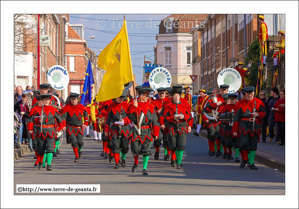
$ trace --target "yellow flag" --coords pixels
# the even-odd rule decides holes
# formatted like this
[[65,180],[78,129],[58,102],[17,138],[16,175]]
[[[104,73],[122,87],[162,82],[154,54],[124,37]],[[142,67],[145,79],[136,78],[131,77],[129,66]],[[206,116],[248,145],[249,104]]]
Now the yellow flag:
[[112,41],[108,44],[100,54],[98,58],[98,67],[106,71],[103,78],[101,86],[95,100],[102,102],[119,97],[124,89],[124,84],[128,83],[134,80],[133,75],[130,52],[128,36],[127,32],[126,21],[124,20],[122,28]]

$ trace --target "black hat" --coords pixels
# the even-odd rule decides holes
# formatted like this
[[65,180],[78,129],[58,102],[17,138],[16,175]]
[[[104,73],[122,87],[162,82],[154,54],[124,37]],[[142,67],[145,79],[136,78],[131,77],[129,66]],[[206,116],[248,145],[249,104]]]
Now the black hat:
[[212,94],[212,90],[214,89],[210,89],[207,93],[207,95],[211,95]]
[[172,95],[176,94],[180,94],[181,96],[182,90],[183,89],[177,88],[173,88],[171,92]]
[[138,90],[138,93],[139,95],[144,94],[148,94],[152,91],[154,91],[152,89],[148,88],[142,88]]
[[75,98],[80,96],[80,94],[74,93],[70,93],[70,98]]
[[223,94],[222,96],[224,100],[227,100],[229,97],[229,93],[225,93],[227,94]]
[[176,85],[171,87],[174,89],[180,89],[184,88],[180,85]]
[[42,100],[42,99],[41,95],[37,96],[36,97],[37,102],[38,101]]
[[161,87],[156,90],[159,92],[165,92],[166,90],[166,88],[162,87]]
[[255,91],[255,87],[251,86],[247,86],[249,87],[245,87],[244,90],[246,92],[254,92]]
[[120,98],[124,98],[127,97],[127,93],[128,95],[127,90],[123,90],[122,95],[121,94]]
[[167,90],[166,91],[169,93],[171,93],[172,89],[173,88],[169,87],[165,89]]
[[232,93],[227,96],[230,98],[237,98],[239,96],[236,94]]
[[41,84],[39,85],[40,89],[43,89],[51,87],[51,85],[49,84],[43,83],[45,84]]
[[144,87],[142,86],[137,86],[136,85],[135,90],[139,91],[138,90]]
[[245,94],[245,92],[243,88],[241,92],[244,96]]
[[224,84],[220,85],[221,90],[223,88],[229,88],[229,85],[225,84]]
[[41,98],[44,99],[51,99],[52,95],[48,94],[43,94],[45,95],[41,95]]

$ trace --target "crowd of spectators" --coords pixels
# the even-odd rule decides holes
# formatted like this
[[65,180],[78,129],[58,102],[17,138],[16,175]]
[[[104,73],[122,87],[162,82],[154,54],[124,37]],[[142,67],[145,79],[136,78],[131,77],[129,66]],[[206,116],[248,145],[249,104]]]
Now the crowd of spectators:
[[[29,149],[33,152],[32,145],[32,140],[27,130],[27,126],[29,118],[29,114],[31,105],[30,104],[34,98],[35,97],[40,94],[38,90],[33,86],[27,86],[25,91],[23,90],[21,86],[16,86],[15,84],[14,91],[14,140],[15,148],[19,148],[23,143],[24,146],[24,144],[28,145]],[[56,94],[59,99],[63,107],[65,103],[63,99],[61,98],[60,93],[56,93],[52,88],[49,93],[51,93]]]

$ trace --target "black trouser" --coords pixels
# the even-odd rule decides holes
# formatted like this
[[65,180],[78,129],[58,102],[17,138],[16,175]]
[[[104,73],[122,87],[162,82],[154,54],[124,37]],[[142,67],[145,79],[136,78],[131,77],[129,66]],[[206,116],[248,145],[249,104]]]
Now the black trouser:
[[268,123],[269,129],[269,136],[270,138],[274,138],[275,136],[274,129],[275,125],[274,118],[273,121],[269,121]]
[[180,151],[184,151],[185,149],[186,133],[184,132],[183,131],[181,135],[176,131],[174,135],[173,136],[171,131],[169,135],[168,136],[168,141],[169,149],[173,151],[176,150]]
[[[141,142],[138,137],[134,142],[132,140],[131,145],[131,151],[134,157],[135,156],[141,155],[145,156],[149,156],[150,154],[150,150],[151,142],[150,140],[146,138],[144,142],[142,144]],[[142,136],[143,138],[141,139],[144,139],[144,136]]]
[[[77,130],[74,130],[78,132],[77,136],[72,132],[71,131],[74,128],[70,128],[71,136],[70,134],[69,136],[69,131],[67,130],[66,132],[67,144],[72,144],[71,146],[75,148],[78,147],[83,147],[84,145],[83,139],[83,135]],[[67,129],[69,129],[68,127]]]
[[285,122],[277,122],[278,130],[278,139],[280,139],[281,143],[281,144],[285,144]]
[[163,133],[163,146],[164,148],[168,147],[168,135],[165,133]]
[[112,139],[110,139],[112,143],[111,143],[112,145],[113,153],[119,153],[121,151],[123,153],[128,153],[129,147],[129,142],[127,138],[126,138],[122,133],[120,137],[117,136],[117,134],[115,134],[110,138]]
[[44,139],[42,137],[41,135],[41,137],[37,137],[33,140],[37,140],[35,142],[36,147],[36,151],[38,154],[39,155],[43,155],[46,153],[44,152],[49,153],[54,153],[54,136],[53,138],[47,137]]
[[267,129],[267,125],[264,126],[263,124],[262,129],[262,141],[266,141]]
[[240,146],[240,138],[238,137],[232,137],[233,147],[235,148],[239,148]]
[[240,148],[243,150],[251,151],[255,151],[257,148],[257,142],[259,137],[256,133],[252,138],[251,136],[248,132],[245,136],[242,131],[240,137]]
[[215,141],[217,137],[220,141],[219,129],[219,126],[216,126],[216,128],[214,128],[214,124],[213,126],[212,124],[210,128],[207,128],[208,136],[208,140],[212,141],[210,142],[215,142]]

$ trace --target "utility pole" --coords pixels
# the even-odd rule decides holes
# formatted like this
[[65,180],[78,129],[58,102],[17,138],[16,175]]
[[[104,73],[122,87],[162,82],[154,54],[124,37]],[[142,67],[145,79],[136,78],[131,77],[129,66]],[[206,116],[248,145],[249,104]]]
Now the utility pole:
[[39,29],[40,21],[40,14],[38,14],[38,18],[37,33],[37,89],[39,89],[40,83],[40,32],[39,34],[40,27]]

